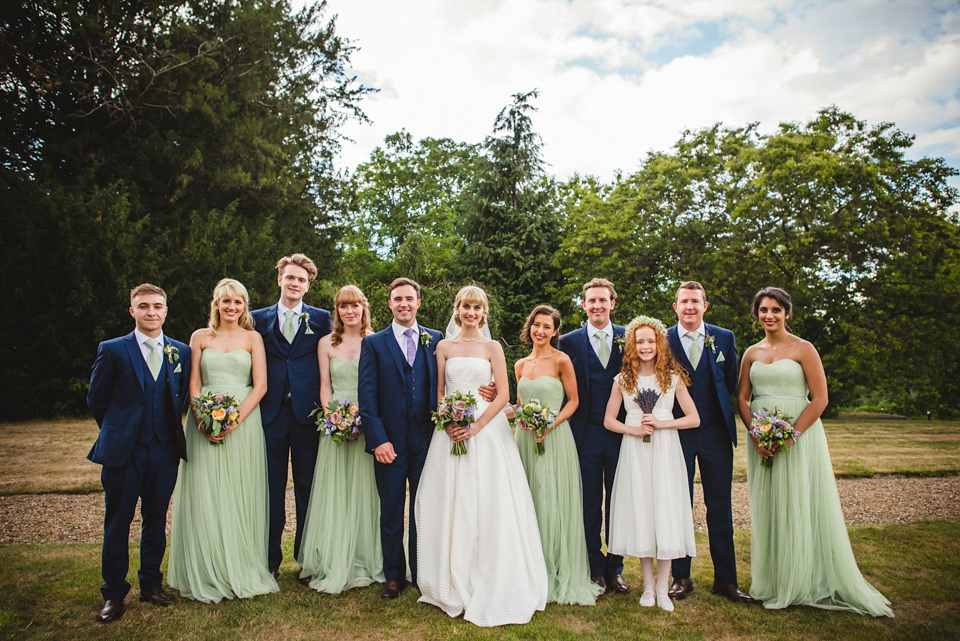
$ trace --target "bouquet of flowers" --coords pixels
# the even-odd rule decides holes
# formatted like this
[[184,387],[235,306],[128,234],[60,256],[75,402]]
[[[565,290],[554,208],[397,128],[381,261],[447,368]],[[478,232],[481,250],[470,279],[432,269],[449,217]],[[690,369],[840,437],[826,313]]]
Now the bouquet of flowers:
[[[443,431],[449,426],[466,427],[473,422],[478,403],[472,394],[459,392],[454,393],[443,397],[439,403],[436,411],[432,412],[432,418],[439,431]],[[467,453],[464,441],[459,441],[454,443],[451,454],[459,456]]]
[[[232,395],[209,391],[191,400],[191,405],[195,414],[202,422],[198,427],[203,433],[209,436],[219,436],[223,430],[235,428],[238,423],[238,417],[239,403]],[[209,441],[214,445],[221,445],[222,441]]]
[[[786,451],[791,446],[785,441],[798,439],[799,432],[793,428],[790,422],[792,419],[776,407],[772,413],[764,407],[760,412],[751,412],[752,419],[748,434],[756,440],[758,445],[767,449],[776,447],[778,451]],[[772,467],[773,457],[762,459],[761,464],[768,468]]]
[[361,419],[357,404],[345,399],[341,401],[331,400],[326,409],[317,408],[311,414],[318,414],[316,421],[317,428],[321,435],[327,435],[331,437],[332,441],[339,444],[348,441],[356,440],[362,432],[361,425]]
[[[644,414],[651,414],[655,406],[661,395],[656,389],[645,388],[638,391],[634,401],[640,406],[641,410]],[[641,439],[645,443],[650,443],[651,439],[650,435],[646,435]]]
[[554,425],[555,415],[551,413],[547,405],[534,398],[518,408],[514,421],[516,427],[523,430],[529,430],[534,434],[536,442],[536,455],[542,455],[545,450],[543,438],[549,429]]

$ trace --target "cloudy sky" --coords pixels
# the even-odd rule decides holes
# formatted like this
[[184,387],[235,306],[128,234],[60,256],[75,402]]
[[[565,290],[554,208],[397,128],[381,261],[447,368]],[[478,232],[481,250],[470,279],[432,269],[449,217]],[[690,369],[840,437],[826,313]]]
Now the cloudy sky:
[[944,156],[952,167],[960,168],[960,1],[922,0],[658,0],[329,0],[328,13],[338,15],[338,32],[360,48],[352,57],[353,71],[364,84],[381,90],[362,103],[373,125],[350,125],[344,132],[356,141],[344,143],[340,164],[352,169],[390,134],[405,128],[416,138],[441,137],[477,143],[490,133],[495,117],[515,93],[539,89],[534,125],[544,140],[543,154],[553,174],[562,180],[576,172],[610,180],[617,169],[632,173],[648,150],[667,150],[684,131],[721,123],[732,127],[756,121],[766,133],[783,121],[806,121],[820,108],[834,104],[871,124],[889,121],[917,137],[912,156]]

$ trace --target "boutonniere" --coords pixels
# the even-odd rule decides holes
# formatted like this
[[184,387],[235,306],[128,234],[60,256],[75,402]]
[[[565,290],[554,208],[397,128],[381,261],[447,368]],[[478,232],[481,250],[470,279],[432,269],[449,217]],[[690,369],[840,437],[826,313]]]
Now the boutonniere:
[[169,365],[179,361],[179,351],[177,347],[171,344],[164,345],[163,352],[167,357]]
[[302,312],[298,317],[300,321],[306,323],[305,335],[311,335],[315,333],[312,330],[309,325],[309,314],[306,312]]
[[620,350],[622,352],[625,346],[626,340],[626,334],[624,334],[619,336],[615,336],[613,340],[614,343]]
[[428,347],[433,340],[433,336],[428,332],[424,330],[420,334],[420,341],[421,345]]
[[710,348],[713,354],[716,354],[717,352],[715,345],[715,337],[706,333],[704,341],[704,346]]

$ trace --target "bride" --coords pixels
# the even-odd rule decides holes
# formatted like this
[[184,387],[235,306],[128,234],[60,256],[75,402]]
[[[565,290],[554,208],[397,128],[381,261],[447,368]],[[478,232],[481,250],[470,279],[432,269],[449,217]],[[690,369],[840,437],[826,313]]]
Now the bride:
[[[499,343],[480,335],[489,307],[486,295],[480,287],[468,286],[457,292],[453,318],[461,330],[454,338],[441,341],[436,348],[438,381],[444,382],[437,394],[438,399],[458,391],[473,394],[478,402],[475,422],[466,428],[450,427],[433,435],[420,481],[415,511],[418,536],[418,586],[422,593],[420,601],[439,607],[452,617],[460,616],[479,626],[529,623],[535,611],[544,609],[547,596],[547,577],[533,502],[510,426],[501,411],[509,396],[505,356]],[[478,392],[478,386],[489,383],[492,374],[498,394],[490,404],[483,401]],[[467,451],[462,457],[450,454],[453,442],[463,441]]]

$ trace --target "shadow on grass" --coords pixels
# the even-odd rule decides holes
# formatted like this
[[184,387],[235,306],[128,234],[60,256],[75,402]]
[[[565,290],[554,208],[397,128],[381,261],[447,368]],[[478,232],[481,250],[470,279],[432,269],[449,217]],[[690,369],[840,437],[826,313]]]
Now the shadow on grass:
[[[527,625],[482,630],[460,619],[451,619],[434,607],[416,603],[417,591],[408,588],[394,603],[380,600],[378,584],[339,595],[321,595],[296,583],[295,564],[289,561],[282,566],[281,593],[211,605],[182,600],[166,610],[139,603],[136,586],[126,600],[128,610],[121,621],[103,627],[93,621],[101,602],[98,592],[100,547],[92,544],[0,546],[0,639],[156,639],[225,640],[248,639],[337,639],[567,639],[574,641],[594,639],[789,639],[806,638],[871,641],[960,637],[960,523],[948,521],[923,521],[910,524],[851,528],[851,540],[864,576],[892,601],[896,619],[874,619],[849,613],[798,607],[777,611],[733,604],[709,593],[712,576],[705,533],[698,533],[697,543],[702,556],[694,561],[695,594],[678,604],[674,614],[639,607],[637,590],[626,596],[605,595],[595,608],[550,605]],[[738,531],[737,539],[741,586],[749,586],[749,532]],[[623,574],[637,589],[641,583],[639,563],[631,558]],[[131,544],[131,566],[136,567],[138,548]],[[284,541],[289,559],[291,540]]]

